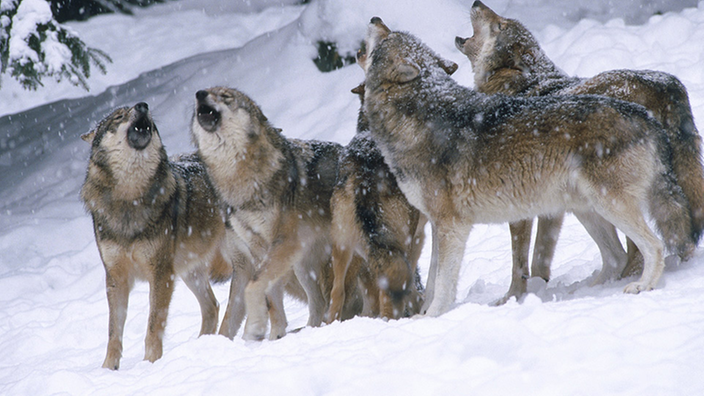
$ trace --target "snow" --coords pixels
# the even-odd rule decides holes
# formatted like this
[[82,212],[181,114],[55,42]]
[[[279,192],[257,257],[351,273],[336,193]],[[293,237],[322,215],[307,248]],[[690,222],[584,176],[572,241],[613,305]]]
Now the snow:
[[[511,264],[510,241],[506,225],[477,225],[469,238],[454,309],[438,318],[417,318],[394,321],[361,318],[291,333],[279,341],[248,342],[216,336],[197,337],[201,317],[196,300],[180,279],[177,283],[164,339],[164,356],[154,364],[142,361],[149,299],[147,283],[137,283],[130,296],[121,367],[117,373],[100,368],[107,342],[107,308],[103,270],[93,236],[91,221],[78,200],[90,148],[79,138],[114,107],[148,102],[170,155],[192,150],[188,129],[196,90],[215,85],[238,87],[258,102],[272,123],[290,137],[328,140],[346,144],[355,133],[359,98],[348,92],[364,79],[361,69],[354,65],[323,75],[313,65],[317,40],[337,41],[342,51],[354,52],[371,16],[380,15],[392,29],[410,31],[460,67],[453,77],[463,85],[472,86],[473,77],[469,61],[453,47],[455,35],[470,35],[469,2],[457,0],[425,1],[314,1],[306,5],[291,5],[292,1],[236,2],[181,0],[138,11],[135,17],[108,15],[68,24],[88,45],[102,49],[114,58],[105,76],[95,72],[88,81],[91,93],[49,81],[37,92],[24,92],[10,77],[4,75],[0,101],[0,315],[0,395],[97,394],[333,394],[508,394],[583,395],[606,394],[689,395],[704,393],[704,250],[700,246],[692,260],[679,265],[670,261],[657,290],[633,296],[621,292],[630,279],[592,286],[601,262],[597,248],[574,218],[568,215],[558,243],[551,281],[530,280],[531,295],[521,305],[513,301],[499,308],[487,305],[508,291]],[[686,86],[700,131],[704,108],[704,3],[637,1],[611,8],[612,1],[485,1],[503,16],[519,18],[530,27],[550,58],[569,75],[589,76],[613,68],[648,68],[676,74]],[[286,306],[290,331],[306,325],[307,306],[287,298]],[[430,258],[429,237],[419,264],[425,280]],[[215,286],[223,315],[230,285]],[[658,4],[669,7],[664,15],[650,16]]]
[[36,33],[36,26],[48,24],[52,19],[51,11],[48,3],[41,0],[26,0],[21,2],[18,8],[11,31],[9,47],[10,48],[9,57],[10,60],[19,60],[24,64],[29,60],[36,63],[39,63],[39,56],[34,50],[30,48],[27,42],[28,38],[31,34]]

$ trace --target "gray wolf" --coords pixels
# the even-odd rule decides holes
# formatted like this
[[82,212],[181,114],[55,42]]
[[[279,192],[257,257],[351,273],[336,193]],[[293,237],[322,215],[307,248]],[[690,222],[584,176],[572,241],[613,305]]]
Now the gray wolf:
[[[334,277],[330,306],[327,316],[328,323],[341,318],[343,306],[346,301],[346,289],[353,289],[357,278],[361,282],[369,316],[395,319],[419,313],[422,303],[422,289],[417,272],[417,263],[424,242],[424,227],[427,221],[418,210],[410,205],[398,186],[394,177],[368,132],[368,121],[360,108],[356,134],[345,148],[341,158],[339,179],[331,197],[332,215],[332,236],[333,242],[332,261]],[[352,90],[363,102],[364,88],[363,84]]]
[[333,143],[288,139],[268,121],[257,104],[246,95],[234,89],[216,87],[196,92],[195,110],[191,128],[193,138],[219,196],[228,207],[229,221],[239,238],[253,273],[242,276],[233,276],[233,282],[239,278],[242,283],[232,287],[226,316],[240,318],[244,311],[247,316],[244,331],[244,339],[259,340],[264,338],[269,317],[271,321],[270,340],[285,336],[287,325],[283,308],[283,292],[289,283],[298,284],[309,307],[308,326],[319,326],[327,310],[332,279],[330,264],[332,249],[330,200],[339,172],[339,161],[343,146]]
[[366,48],[358,53],[358,62],[365,72],[365,110],[373,137],[409,202],[427,216],[433,228],[433,255],[436,265],[432,261],[424,306],[428,315],[440,315],[450,308],[456,293],[457,279],[467,239],[473,223],[502,223],[568,211],[573,212],[587,228],[599,247],[604,263],[611,264],[616,259],[605,244],[604,227],[613,224],[632,239],[644,257],[644,270],[640,279],[627,285],[624,292],[633,293],[654,289],[664,269],[663,244],[646,223],[642,209],[648,209],[669,249],[683,255],[694,249],[690,239],[680,236],[691,234],[691,219],[684,199],[672,176],[669,153],[658,149],[668,146],[661,126],[642,106],[602,96],[591,95],[520,97],[482,94],[457,84],[440,66],[439,56],[409,33],[390,31],[379,18],[372,18],[365,40]]
[[[479,1],[475,1],[471,10],[473,36],[468,38],[456,37],[456,47],[470,59],[475,76],[475,88],[480,92],[491,94],[500,93],[525,96],[580,94],[599,94],[640,104],[646,107],[663,126],[673,150],[672,163],[677,182],[686,197],[692,220],[693,243],[697,243],[704,227],[704,169],[701,163],[701,139],[694,123],[686,87],[674,76],[659,71],[619,70],[603,72],[589,79],[570,77],[560,70],[545,54],[532,34],[518,21],[501,17]],[[559,213],[553,217],[540,217],[531,270],[532,274],[548,280],[550,276],[550,267],[563,216]],[[526,279],[529,275],[528,258],[532,219],[511,224],[514,253],[514,267],[512,283],[507,297],[513,295],[520,297],[525,291]],[[615,275],[627,276],[639,272],[642,266],[642,258],[629,240],[628,260],[618,268],[603,268],[598,281],[604,281]],[[616,234],[611,231],[612,244],[619,256],[625,256]]]
[[106,271],[106,283],[109,312],[109,339],[103,367],[115,370],[119,368],[122,351],[122,337],[127,312],[129,292],[136,279],[148,280],[150,287],[149,321],[145,343],[145,359],[153,362],[162,356],[162,341],[174,284],[174,276],[179,275],[198,300],[202,314],[201,335],[215,333],[218,320],[218,303],[210,286],[209,276],[221,281],[230,276],[231,266],[225,258],[225,222],[214,190],[208,180],[202,163],[196,155],[186,155],[169,160],[146,103],[139,103],[132,107],[118,108],[105,118],[91,131],[83,135],[83,139],[91,144],[91,152],[86,177],[80,193],[81,200],[92,217],[96,242]]

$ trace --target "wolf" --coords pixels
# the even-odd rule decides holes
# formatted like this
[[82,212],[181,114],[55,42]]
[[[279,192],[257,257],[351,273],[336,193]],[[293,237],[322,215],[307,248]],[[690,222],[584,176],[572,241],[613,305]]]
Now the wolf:
[[[456,37],[455,46],[470,59],[475,76],[475,88],[480,92],[491,94],[500,93],[525,96],[580,94],[598,94],[644,105],[663,126],[673,150],[672,163],[677,182],[686,197],[692,221],[694,243],[698,244],[704,225],[704,169],[701,162],[701,138],[695,126],[686,87],[674,76],[663,72],[643,70],[618,70],[603,72],[592,78],[570,77],[558,68],[545,54],[534,37],[519,21],[501,17],[480,1],[475,1],[471,10],[473,36],[468,38]],[[531,270],[532,274],[548,280],[550,276],[550,267],[563,216],[559,214],[551,218],[540,217]],[[525,291],[528,268],[528,254],[532,224],[532,219],[510,224],[514,246],[514,274],[508,296],[520,297]],[[628,260],[625,268],[603,268],[598,281],[603,281],[614,275],[627,276],[641,271],[642,259],[629,239]],[[625,255],[614,231],[611,231],[612,244],[616,250],[615,254]]]
[[96,242],[106,273],[106,285],[109,310],[109,333],[107,353],[102,367],[118,370],[122,352],[122,337],[127,312],[129,292],[136,279],[146,279],[150,286],[149,320],[145,344],[145,359],[153,362],[162,356],[162,341],[174,284],[174,276],[179,275],[198,300],[202,314],[201,335],[216,333],[219,306],[210,285],[209,279],[224,280],[231,275],[231,264],[227,261],[226,224],[214,190],[208,179],[202,162],[197,155],[190,154],[169,159],[146,103],[138,103],[134,106],[117,108],[81,138],[91,144],[91,152],[85,180],[79,196],[92,217]]
[[605,243],[604,228],[613,224],[632,239],[645,258],[642,278],[625,286],[626,293],[637,293],[655,288],[664,268],[663,243],[646,224],[642,209],[648,209],[668,248],[684,256],[694,249],[690,239],[681,236],[691,234],[691,219],[685,198],[677,187],[671,171],[670,154],[659,149],[668,146],[661,126],[642,106],[602,96],[591,95],[520,97],[482,94],[458,84],[439,67],[441,58],[414,36],[404,32],[393,32],[376,16],[371,20],[365,40],[365,49],[359,51],[356,59],[365,72],[365,113],[369,119],[370,131],[409,202],[427,216],[433,228],[433,256],[438,260],[429,277],[423,311],[434,317],[446,312],[454,301],[460,267],[468,235],[474,223],[501,223],[570,211],[580,219],[595,240],[607,265],[615,261]]
[[[347,289],[354,289],[354,280],[358,277],[363,285],[369,316],[394,319],[419,313],[422,303],[422,285],[419,280],[417,264],[423,245],[426,220],[417,209],[411,206],[399,188],[394,177],[369,133],[367,118],[360,107],[356,134],[345,148],[341,158],[339,178],[331,197],[332,215],[332,260],[334,279],[331,294],[331,302],[326,321],[329,323],[341,317]],[[358,95],[363,105],[364,85],[360,85],[351,91]]]
[[259,107],[250,97],[235,89],[223,87],[215,87],[197,91],[194,115],[191,126],[192,136],[219,196],[228,205],[229,221],[243,243],[243,249],[255,271],[246,284],[232,287],[227,312],[234,311],[243,298],[247,318],[245,324],[243,338],[250,340],[262,340],[267,330],[267,313],[272,320],[269,339],[277,339],[286,334],[286,324],[282,298],[286,285],[292,282],[300,284],[309,307],[308,326],[319,326],[327,310],[332,282],[330,263],[332,251],[330,198],[337,180],[342,146],[335,143],[289,139],[270,123]]

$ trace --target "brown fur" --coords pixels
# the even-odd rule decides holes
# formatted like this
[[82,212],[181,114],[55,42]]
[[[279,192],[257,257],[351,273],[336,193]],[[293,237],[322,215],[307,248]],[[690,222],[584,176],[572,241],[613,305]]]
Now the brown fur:
[[[587,79],[573,78],[566,75],[546,56],[531,33],[518,21],[501,17],[477,0],[472,7],[471,16],[474,34],[471,38],[456,38],[456,46],[470,59],[475,75],[475,84],[478,91],[491,94],[498,93],[528,96],[579,94],[600,94],[644,105],[664,127],[673,150],[673,170],[688,202],[692,220],[692,233],[683,237],[692,238],[696,245],[704,226],[704,172],[701,162],[701,139],[695,127],[686,89],[677,78],[666,73],[651,71],[623,70],[608,71]],[[540,217],[531,272],[533,276],[539,276],[548,281],[550,274],[550,267],[563,216],[559,214],[552,218]],[[528,253],[532,220],[527,220],[511,226],[514,255],[514,274],[509,292],[504,300],[513,295],[520,298],[525,292],[525,280],[528,276]],[[618,273],[624,276],[642,272],[642,256],[629,248],[627,268],[604,268],[598,281],[603,281]],[[612,244],[616,250],[615,254],[625,255],[615,232],[611,231]]]
[[197,297],[202,311],[202,324],[200,334],[210,334],[216,332],[218,317],[218,303],[210,287],[208,275],[221,280],[230,276],[231,266],[223,256],[225,225],[215,192],[209,183],[200,159],[194,155],[182,156],[169,161],[146,104],[141,103],[131,108],[119,108],[102,120],[96,128],[82,137],[92,145],[87,175],[81,191],[81,198],[93,219],[95,237],[106,272],[106,283],[109,311],[109,338],[106,357],[102,367],[118,369],[122,351],[122,338],[130,290],[136,278],[147,280],[150,285],[150,309],[146,340],[145,360],[154,361],[162,356],[162,341],[174,284],[174,277],[177,273]]
[[[327,309],[332,279],[330,266],[331,248],[330,227],[331,221],[330,198],[338,175],[339,159],[342,147],[336,144],[288,139],[270,124],[259,108],[249,97],[234,89],[218,87],[198,91],[192,126],[192,134],[212,180],[220,196],[229,207],[231,224],[242,241],[248,264],[243,276],[234,275],[227,312],[230,321],[236,318],[240,321],[246,307],[247,320],[244,331],[245,339],[261,340],[267,331],[267,312],[271,320],[270,340],[284,336],[287,324],[283,308],[283,292],[285,285],[297,285],[305,291],[304,297],[309,305],[309,326],[319,326]],[[221,333],[233,336],[239,323],[224,321]]]
[[684,200],[669,172],[669,156],[658,148],[667,147],[661,127],[641,106],[605,97],[585,95],[523,98],[484,95],[460,86],[438,67],[438,56],[413,36],[400,32],[391,32],[379,18],[373,18],[366,39],[366,53],[361,53],[357,60],[365,71],[365,111],[369,119],[371,133],[409,202],[427,216],[433,227],[433,256],[437,258],[437,267],[431,269],[426,295],[427,314],[438,315],[448,310],[454,300],[461,261],[472,224],[511,222],[532,217],[571,211],[587,226],[599,247],[606,265],[620,258],[611,256],[602,231],[612,223],[634,241],[643,254],[645,263],[641,279],[626,286],[625,292],[634,293],[655,288],[664,267],[663,244],[649,228],[640,207],[648,207],[669,248],[683,254],[693,249],[691,241],[680,236],[691,231],[691,219]]
[[[333,250],[332,257],[334,280],[331,296],[331,303],[327,318],[328,323],[341,318],[347,290],[354,287],[357,275],[363,285],[369,315],[395,319],[419,313],[422,302],[422,297],[417,278],[417,262],[423,245],[425,218],[408,203],[368,132],[368,123],[362,110],[360,110],[356,135],[345,149],[341,160],[339,181],[332,194],[332,228]],[[365,86],[361,85],[353,90],[362,100]]]

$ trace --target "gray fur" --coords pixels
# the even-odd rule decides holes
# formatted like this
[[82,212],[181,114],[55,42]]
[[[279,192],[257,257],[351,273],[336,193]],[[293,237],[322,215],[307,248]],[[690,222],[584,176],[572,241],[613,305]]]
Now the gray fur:
[[215,192],[208,180],[202,163],[196,155],[184,155],[169,161],[146,104],[141,103],[131,108],[119,108],[103,119],[93,131],[82,136],[92,147],[86,178],[81,190],[81,198],[93,219],[95,237],[106,272],[106,285],[109,309],[109,338],[107,352],[103,367],[118,369],[122,351],[122,336],[127,310],[129,292],[136,278],[150,282],[150,310],[146,341],[145,360],[154,361],[162,356],[162,341],[174,284],[174,276],[179,274],[200,302],[203,319],[200,335],[216,332],[218,317],[218,303],[210,287],[209,276],[219,281],[231,275],[231,265],[225,260],[225,222]]
[[[365,110],[370,122],[371,132],[409,201],[429,218],[433,227],[437,263],[432,300],[426,301],[428,314],[439,315],[449,309],[456,293],[457,279],[467,237],[473,223],[499,223],[570,211],[581,216],[596,230],[605,221],[615,225],[634,241],[645,257],[645,269],[641,279],[628,285],[624,291],[634,293],[655,288],[664,267],[662,243],[647,226],[641,208],[648,208],[663,233],[677,234],[688,231],[691,223],[685,201],[668,172],[670,165],[658,150],[663,133],[660,125],[648,115],[643,107],[613,99],[595,96],[577,96],[524,98],[484,95],[458,85],[437,64],[438,56],[417,39],[407,33],[391,32],[378,19],[370,24],[367,39],[367,52],[359,57],[366,76]],[[408,80],[408,67],[416,70],[416,77]],[[666,244],[673,240],[673,235],[665,235]]]

